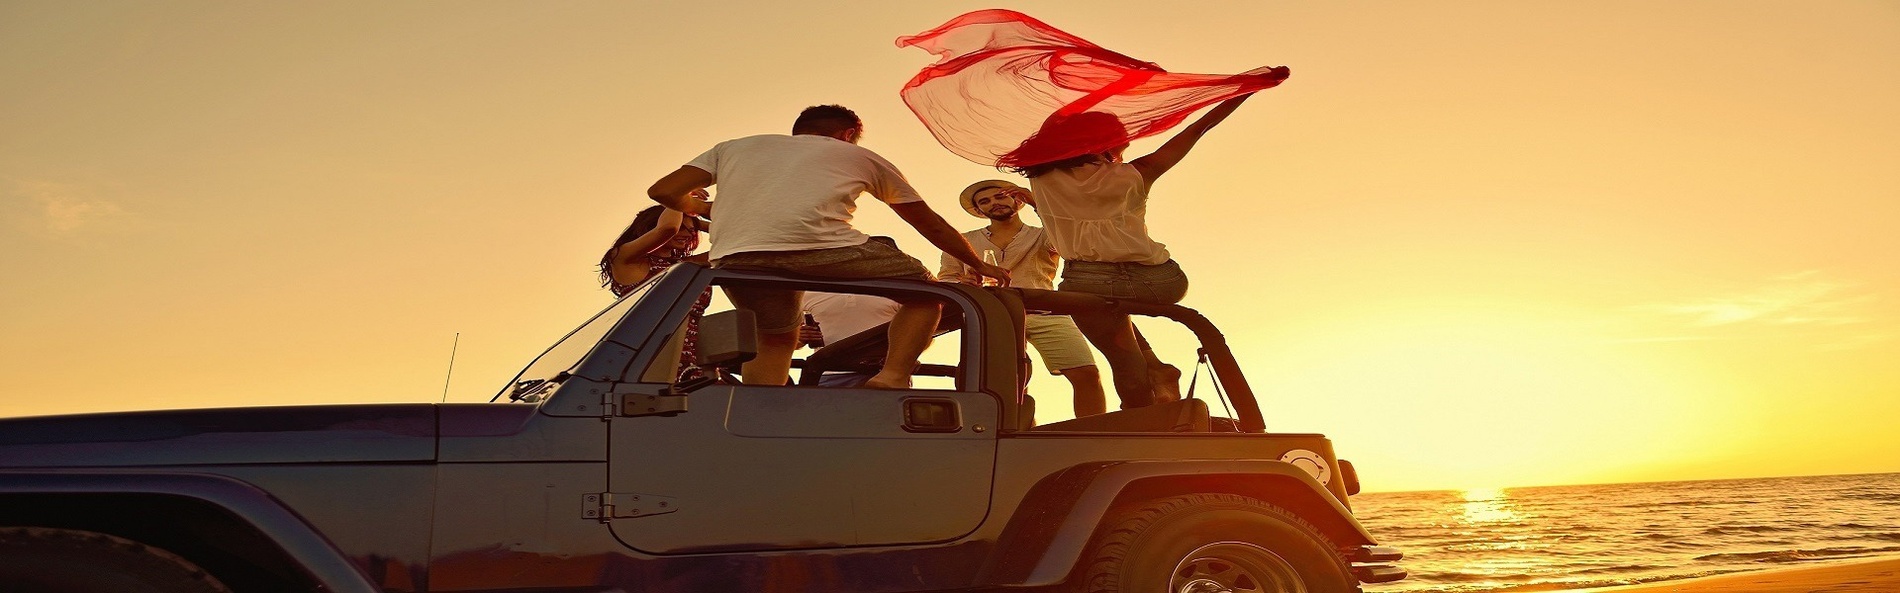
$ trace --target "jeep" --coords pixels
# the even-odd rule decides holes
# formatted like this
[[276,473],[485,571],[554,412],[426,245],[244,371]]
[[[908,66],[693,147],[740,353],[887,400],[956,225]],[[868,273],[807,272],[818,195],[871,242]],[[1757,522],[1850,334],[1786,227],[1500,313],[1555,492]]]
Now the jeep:
[[[534,360],[489,403],[278,406],[0,419],[0,587],[8,591],[111,592],[813,592],[992,591],[1345,592],[1406,577],[1397,550],[1378,546],[1349,510],[1358,477],[1322,435],[1268,432],[1253,393],[1223,336],[1203,315],[1182,306],[1133,303],[1080,294],[901,280],[839,281],[682,264],[657,276],[586,321]],[[908,390],[819,387],[824,372],[877,370],[887,346],[883,327],[825,345],[796,361],[794,386],[744,385],[733,374],[757,350],[750,313],[717,303],[698,323],[698,378],[676,381],[686,323],[703,295],[739,285],[933,299],[945,306],[939,336]],[[1188,396],[1177,401],[1038,425],[1023,328],[1025,313],[1071,314],[1114,311],[1179,323],[1200,342]]]

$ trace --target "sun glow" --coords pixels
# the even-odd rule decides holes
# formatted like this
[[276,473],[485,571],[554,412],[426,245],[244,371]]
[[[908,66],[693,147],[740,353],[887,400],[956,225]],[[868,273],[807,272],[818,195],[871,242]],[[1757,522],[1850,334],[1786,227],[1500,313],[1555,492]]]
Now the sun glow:
[[1505,494],[1505,490],[1498,488],[1467,489],[1461,493],[1463,500],[1461,520],[1468,524],[1496,523],[1516,521],[1522,518]]
[[1299,346],[1250,344],[1251,349],[1272,349],[1281,361],[1255,384],[1268,408],[1282,410],[1278,417],[1322,417],[1354,412],[1350,402],[1380,402],[1379,422],[1339,421],[1343,429],[1327,428],[1367,476],[1405,483],[1491,483],[1508,478],[1522,483],[1559,482],[1580,472],[1603,471],[1655,458],[1657,443],[1677,443],[1697,437],[1683,422],[1695,413],[1670,395],[1695,386],[1692,381],[1633,354],[1600,333],[1594,326],[1556,316],[1540,317],[1491,311],[1449,309],[1438,312],[1369,316],[1335,325],[1315,325],[1292,340]]

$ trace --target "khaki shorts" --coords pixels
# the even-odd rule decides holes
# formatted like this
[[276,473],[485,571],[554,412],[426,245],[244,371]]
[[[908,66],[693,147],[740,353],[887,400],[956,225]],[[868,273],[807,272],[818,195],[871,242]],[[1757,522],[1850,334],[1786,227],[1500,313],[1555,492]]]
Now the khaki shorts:
[[1034,348],[1051,374],[1059,375],[1068,370],[1095,366],[1095,361],[1087,341],[1069,316],[1033,314],[1026,316],[1026,338]]
[[[911,279],[929,281],[934,279],[920,261],[878,237],[860,245],[812,250],[747,252],[731,254],[714,261],[713,267],[740,270],[780,271],[832,279]],[[759,332],[767,334],[795,333],[801,324],[803,291],[763,287],[729,286],[724,289],[736,308],[753,311]]]

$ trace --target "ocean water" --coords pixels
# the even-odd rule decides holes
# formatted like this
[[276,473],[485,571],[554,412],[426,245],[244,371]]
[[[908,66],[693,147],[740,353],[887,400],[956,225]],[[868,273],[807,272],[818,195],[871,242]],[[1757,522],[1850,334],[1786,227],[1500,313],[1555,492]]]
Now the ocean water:
[[1365,586],[1368,593],[1453,593],[1501,591],[1542,591],[1654,582],[1795,565],[1900,554],[1900,477],[1899,473],[1733,480],[1363,494],[1352,498],[1355,514],[1380,543],[1402,549],[1410,577],[1397,583]]

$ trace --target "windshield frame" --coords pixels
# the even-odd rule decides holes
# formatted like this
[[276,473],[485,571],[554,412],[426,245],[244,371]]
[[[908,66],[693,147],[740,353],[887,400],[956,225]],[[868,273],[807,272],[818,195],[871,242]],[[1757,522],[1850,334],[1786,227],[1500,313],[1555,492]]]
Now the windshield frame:
[[[489,402],[498,402],[506,395],[509,402],[520,401],[531,396],[539,396],[526,403],[538,403],[546,400],[556,385],[585,361],[627,316],[654,288],[663,274],[651,277],[611,304],[597,312],[535,357],[491,398]],[[577,349],[586,346],[570,358],[565,355],[568,351]],[[548,358],[558,351],[564,355],[553,360]],[[561,360],[567,361],[557,369],[549,365],[561,364]]]

